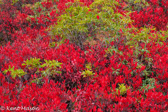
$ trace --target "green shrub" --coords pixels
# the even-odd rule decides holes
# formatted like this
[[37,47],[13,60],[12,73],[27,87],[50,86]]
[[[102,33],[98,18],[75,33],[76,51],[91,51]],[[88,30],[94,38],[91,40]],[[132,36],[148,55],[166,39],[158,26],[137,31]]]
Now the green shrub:
[[92,3],[89,8],[85,6],[84,7],[82,3],[79,2],[71,3],[66,4],[69,6],[62,15],[58,17],[58,21],[56,25],[52,26],[51,25],[51,29],[52,35],[58,35],[62,37],[64,39],[62,40],[69,39],[71,43],[74,43],[82,48],[83,48],[83,43],[86,39],[93,38],[94,38],[97,33],[102,31],[110,31],[112,37],[113,36],[118,35],[120,29],[127,25],[129,21],[130,22],[127,17],[125,17],[119,13],[115,12],[115,6],[118,5],[116,1],[102,0],[94,0],[96,1]]
[[127,90],[131,89],[129,88],[131,87],[126,87],[124,83],[123,84],[119,84],[119,86],[120,87],[116,88],[116,94],[118,95],[119,94],[118,91],[120,92],[120,95],[123,95],[127,93]]
[[91,64],[87,64],[86,67],[87,69],[84,71],[83,71],[81,75],[83,75],[83,77],[94,77],[92,76],[96,73],[93,73],[92,69],[91,71]]
[[14,69],[14,67],[8,66],[10,67],[2,72],[5,74],[7,74],[9,71],[11,75],[11,77],[15,79],[17,76],[20,77],[25,75],[27,73],[22,70],[24,69]]
[[148,6],[149,6],[148,2],[145,0],[125,0],[123,1],[127,4],[126,5],[123,9],[128,11],[133,10],[139,11]]
[[98,23],[98,20],[96,18],[96,14],[95,16],[93,12],[88,12],[89,8],[85,6],[76,6],[75,2],[74,4],[65,10],[65,14],[62,15],[58,17],[58,21],[57,25],[53,26],[53,30],[52,31],[53,35],[61,35],[59,36],[63,37],[63,41],[64,39],[68,39],[71,41],[69,42],[74,42],[74,43],[82,48],[83,47],[82,43],[86,38],[87,37],[90,30],[92,30],[92,35],[94,31],[95,33],[96,27],[96,25],[93,25]]
[[154,78],[147,78],[145,81],[144,79],[142,85],[141,90],[145,90],[143,91],[146,92],[151,89],[155,88],[155,82],[156,82]]
[[44,77],[50,77],[48,76],[54,77],[54,75],[59,74],[62,72],[57,69],[61,68],[61,64],[63,64],[55,60],[44,60],[44,62],[43,64],[40,60],[40,58],[30,58],[28,61],[28,59],[25,61],[24,62],[22,65],[23,68],[24,66],[24,69],[14,69],[14,67],[8,66],[10,67],[2,72],[6,74],[7,74],[9,71],[13,79],[14,77],[14,80],[17,76],[21,78],[22,76],[30,74],[37,74],[38,76],[37,78],[32,80],[31,83],[33,83],[34,82],[39,84]]

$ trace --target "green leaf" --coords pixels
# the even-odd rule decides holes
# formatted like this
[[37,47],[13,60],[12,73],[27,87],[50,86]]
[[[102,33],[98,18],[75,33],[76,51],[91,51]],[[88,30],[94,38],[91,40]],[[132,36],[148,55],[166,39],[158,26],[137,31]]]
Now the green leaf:
[[59,71],[56,71],[56,73],[61,74],[63,72]]
[[39,68],[43,68],[47,66],[46,64],[43,64],[39,66],[41,67]]

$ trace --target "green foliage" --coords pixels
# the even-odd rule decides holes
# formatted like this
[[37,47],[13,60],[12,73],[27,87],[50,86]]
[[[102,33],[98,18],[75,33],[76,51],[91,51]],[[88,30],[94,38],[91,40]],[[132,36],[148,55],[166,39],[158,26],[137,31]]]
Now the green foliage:
[[[164,31],[161,31],[157,33],[158,37],[159,40],[157,41],[161,40],[159,41],[166,41],[168,38],[168,30]],[[167,27],[168,29],[168,26]]]
[[39,68],[39,67],[41,63],[39,57],[38,59],[36,58],[30,58],[30,60],[26,59],[28,60],[24,61],[25,62],[21,65],[24,66],[25,66],[29,68],[30,69]]
[[54,46],[55,48],[56,43],[57,42],[52,42],[48,45],[53,48]]
[[[119,13],[114,13],[115,7],[116,4],[117,6],[117,2],[112,0],[97,0],[91,4],[89,8],[85,6],[81,5],[83,4],[79,2],[72,3],[68,3],[69,8],[66,9],[63,15],[60,16],[59,15],[57,24],[53,26],[51,26],[51,29],[52,35],[58,35],[62,37],[64,39],[69,39],[71,43],[75,42],[74,43],[82,48],[83,46],[83,42],[90,37],[94,37],[96,33],[97,33],[102,30],[107,31],[111,31],[111,33],[113,36],[118,34],[118,31],[125,26],[128,22],[128,16],[125,17]],[[89,34],[90,36],[87,35]],[[124,20],[125,18],[125,22]]]
[[130,31],[124,32],[125,37],[126,35],[127,40],[128,40],[126,44],[129,45],[135,46],[137,44],[141,41],[144,42],[149,42],[148,38],[150,37],[148,36],[152,36],[150,32],[152,30],[148,28],[142,28],[140,29],[133,27],[130,29],[128,30]]
[[155,87],[155,82],[156,82],[154,78],[147,78],[145,81],[144,79],[142,85],[141,90],[145,90],[143,91],[146,92],[150,89],[156,88]]
[[13,5],[19,1],[20,0],[12,0],[12,5]]
[[65,14],[62,15],[58,17],[58,21],[57,25],[53,26],[51,31],[53,35],[61,35],[59,36],[63,37],[63,41],[65,39],[69,39],[71,43],[72,42],[73,42],[81,47],[82,47],[82,43],[85,39],[86,38],[89,31],[90,30],[92,29],[94,33],[95,30],[95,26],[93,24],[97,23],[96,17],[97,16],[92,13],[94,12],[88,12],[89,8],[85,6],[74,6],[74,3],[73,5],[66,9]]
[[9,71],[13,79],[14,77],[14,80],[16,76],[20,77],[26,74],[26,72],[25,72],[21,69],[14,69],[14,67],[8,66],[10,67],[2,72],[5,74],[7,74]]
[[148,78],[150,75],[151,74],[154,72],[152,68],[153,62],[152,64],[153,60],[152,59],[148,57],[144,57],[144,59],[142,56],[142,60],[140,59],[135,59],[134,63],[137,63],[136,69],[134,70],[132,70],[131,74],[132,76],[139,75],[138,71],[143,68],[143,70],[141,72],[141,76],[146,77],[144,78]]
[[[149,62],[146,66],[150,65],[151,64],[152,64],[149,57],[145,57],[144,54],[146,53],[150,53],[146,46],[149,43],[154,42],[162,45],[162,42],[167,40],[168,36],[167,37],[168,33],[167,31],[156,31],[156,29],[154,28],[141,28],[139,29],[132,26],[132,28],[127,29],[127,31],[122,33],[122,35],[126,37],[126,40],[125,45],[128,45],[132,50],[133,48],[133,56],[139,60],[138,62],[142,63],[144,61]],[[140,44],[143,43],[145,44],[143,48],[142,48]],[[141,54],[141,58],[139,57]]]
[[123,55],[123,52],[119,50],[117,50],[119,49],[114,46],[110,46],[106,51],[107,55],[109,52],[112,56],[113,52],[117,53],[121,55]]
[[[152,72],[153,72],[151,68],[152,64],[153,63],[151,58],[150,58],[146,55],[143,54],[150,53],[146,46],[147,44],[152,42],[152,43],[154,42],[160,44],[162,44],[162,42],[167,40],[168,36],[167,37],[168,33],[167,31],[156,31],[156,29],[154,28],[145,28],[147,27],[141,28],[139,29],[132,26],[131,28],[127,29],[127,31],[122,33],[122,35],[126,37],[126,40],[125,45],[128,45],[132,50],[133,48],[133,56],[135,59],[137,63],[138,61],[138,67],[136,68],[141,68],[141,65],[146,66],[145,70],[142,71],[142,76],[148,77]],[[141,45],[141,43],[144,43],[143,49]],[[133,70],[132,74],[134,74],[135,73]]]
[[154,28],[146,28],[146,27],[138,29],[139,28],[131,27],[133,28],[129,28],[126,33],[125,31],[123,34],[124,35],[125,35],[127,39],[127,41],[126,45],[132,46],[136,46],[139,47],[139,43],[141,42],[146,43],[146,44],[151,42],[152,41],[157,41],[159,43],[166,40],[168,37],[167,35],[168,33],[167,31],[156,31],[156,29]]
[[34,83],[39,84],[43,84],[42,79],[44,78],[42,77],[34,79],[30,82],[30,84]]
[[114,14],[114,11],[110,9],[116,9],[116,6],[120,4],[115,0],[94,0],[94,2],[90,5],[92,6],[90,6],[92,10],[99,11],[108,11],[108,13],[111,13],[111,10]]
[[118,91],[120,91],[120,95],[123,95],[127,93],[127,90],[131,89],[129,88],[131,87],[126,87],[124,83],[123,84],[119,84],[119,86],[120,87],[116,88],[116,93],[118,96]]
[[[35,83],[40,84],[42,83],[42,79],[45,77],[50,77],[48,76],[54,77],[55,74],[59,74],[62,72],[57,70],[59,69],[57,68],[61,68],[61,64],[63,64],[55,60],[45,60],[44,59],[45,63],[41,64],[41,61],[39,65],[38,63],[38,66],[36,66],[37,71],[35,72],[42,75],[41,76],[41,77],[36,78],[31,81],[31,83]],[[33,59],[37,61],[35,62],[39,62],[40,59]],[[39,70],[41,67],[42,70],[41,71]]]
[[[35,73],[40,75],[41,73],[41,76],[31,81],[32,84],[34,82],[41,83],[41,79],[42,81],[43,77],[47,77],[52,76],[56,74],[60,74],[62,72],[57,70],[62,67],[61,66],[62,63],[59,62],[55,60],[43,60],[45,61],[42,65],[42,61],[41,63],[40,58],[30,58],[28,61],[28,58],[25,62],[24,60],[24,63],[21,65],[26,68],[24,69],[16,69],[15,71],[14,67],[8,66],[10,67],[2,72],[6,74],[7,74],[9,71],[13,79],[14,77],[14,80],[16,76],[21,77],[27,74],[24,70],[28,69],[30,72]],[[41,69],[43,70],[40,70]]]
[[81,75],[83,75],[83,77],[92,77],[94,74],[92,70],[91,69],[91,64],[87,64],[86,67],[87,69],[84,71],[83,71]]
[[41,71],[44,76],[51,75],[55,73],[62,73],[60,71],[56,71],[57,68],[61,68],[61,64],[63,64],[55,60],[43,60],[46,62],[42,64],[42,62],[40,62],[40,58],[36,59],[37,58],[30,58],[30,60],[27,59],[22,65],[22,66],[26,66],[29,70],[33,69],[37,69],[36,73],[37,73],[41,72],[39,70],[39,68],[43,68],[46,70]]
[[3,4],[3,0],[0,0],[0,5]]
[[119,36],[119,30],[122,29],[123,29],[124,32],[124,28],[128,25],[127,24],[131,22],[129,15],[129,11],[126,15],[125,13],[126,16],[124,16],[121,14],[117,12],[116,7],[117,6],[119,5],[117,1],[115,0],[95,0],[95,2],[94,2],[90,5],[90,9],[96,14],[98,14],[100,18],[99,20],[100,26],[100,30],[108,31],[112,32],[109,34],[113,37]]
[[[19,1],[20,0],[11,0],[10,3],[11,1],[11,5],[13,5]],[[5,3],[3,1],[3,0],[0,0],[0,5]]]
[[113,72],[111,73],[118,75],[119,75],[120,71],[119,73],[120,69],[116,69],[112,68]]
[[[149,6],[148,2],[145,0],[124,0],[124,1],[127,5],[123,8],[128,11],[133,10],[139,11],[148,6]],[[132,7],[133,6],[135,7]]]
[[61,68],[61,64],[63,64],[59,62],[54,60],[50,61],[52,60],[43,60],[46,62],[44,64],[40,65],[40,68],[45,68],[43,67],[47,68],[43,71],[41,71],[43,76],[51,75],[54,74],[58,73],[59,75],[61,72],[62,71],[57,71],[57,68]]

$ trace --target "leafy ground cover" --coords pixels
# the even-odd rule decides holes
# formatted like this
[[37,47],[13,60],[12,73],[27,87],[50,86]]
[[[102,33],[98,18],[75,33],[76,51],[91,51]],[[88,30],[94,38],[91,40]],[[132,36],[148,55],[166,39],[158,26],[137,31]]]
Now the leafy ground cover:
[[0,0],[0,111],[20,111],[77,112],[141,112],[167,112],[168,108],[168,31],[168,0],[28,0]]

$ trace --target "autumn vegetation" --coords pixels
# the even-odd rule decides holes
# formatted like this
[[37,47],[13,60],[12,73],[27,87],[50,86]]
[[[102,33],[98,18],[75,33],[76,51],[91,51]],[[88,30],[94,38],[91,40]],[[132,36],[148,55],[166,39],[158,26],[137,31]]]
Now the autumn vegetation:
[[21,108],[15,111],[25,112],[29,111],[52,112],[167,112],[168,108],[168,0],[0,0],[0,111],[10,111],[1,107],[38,107],[38,110],[31,110],[28,108]]

